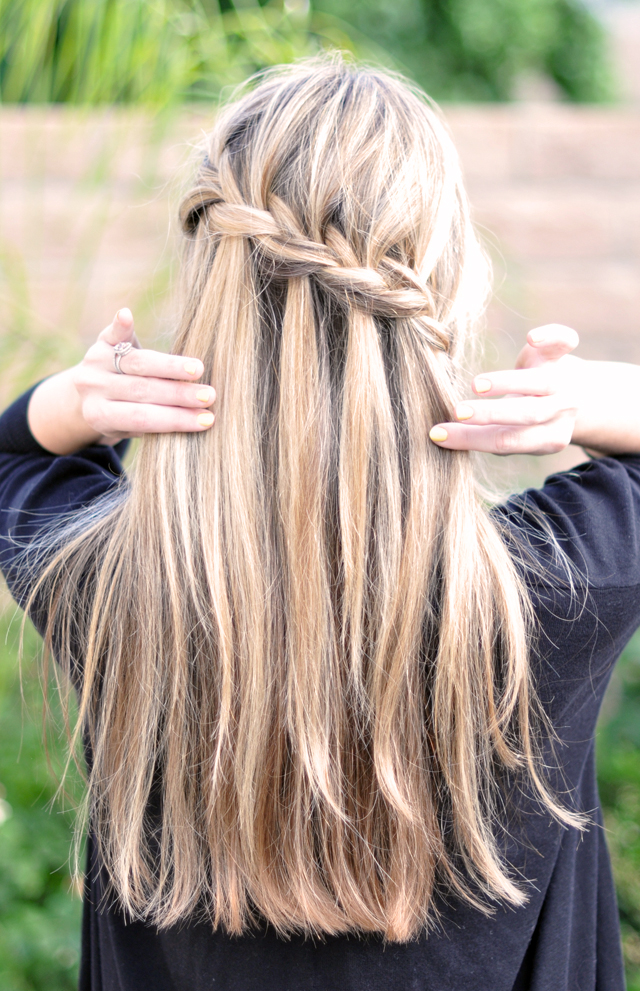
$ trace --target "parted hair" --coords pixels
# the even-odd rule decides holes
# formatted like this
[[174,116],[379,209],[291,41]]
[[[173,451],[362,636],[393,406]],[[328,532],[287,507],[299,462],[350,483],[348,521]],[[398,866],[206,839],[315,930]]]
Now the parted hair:
[[184,239],[182,316],[173,351],[201,358],[217,394],[217,421],[207,433],[144,436],[130,481],[74,520],[43,579],[50,589],[49,636],[64,667],[82,670],[76,737],[84,733],[90,747],[89,816],[113,892],[126,912],[164,927],[199,913],[233,934],[265,919],[280,933],[370,931],[401,942],[423,932],[436,916],[439,895],[448,891],[486,912],[497,899],[518,906],[526,900],[504,857],[498,824],[506,775],[518,776],[547,812],[571,822],[546,788],[537,758],[529,661],[530,604],[502,536],[477,493],[468,453],[439,449],[427,439],[432,423],[450,420],[462,386],[462,350],[483,305],[489,275],[470,222],[455,151],[439,114],[422,95],[397,78],[332,57],[267,71],[220,113],[203,147],[195,181],[180,210]]

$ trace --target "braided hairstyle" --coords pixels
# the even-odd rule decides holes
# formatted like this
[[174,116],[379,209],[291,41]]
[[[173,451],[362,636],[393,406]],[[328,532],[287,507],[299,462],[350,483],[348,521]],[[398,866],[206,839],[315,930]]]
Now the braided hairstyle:
[[208,433],[144,436],[130,489],[61,552],[51,614],[69,663],[80,617],[89,616],[80,641],[87,644],[79,725],[86,727],[94,758],[89,783],[93,829],[114,891],[127,912],[167,927],[199,911],[234,934],[265,918],[281,933],[375,931],[392,940],[409,940],[431,923],[443,886],[485,912],[492,899],[519,905],[526,899],[503,857],[497,825],[503,772],[522,776],[546,810],[570,822],[541,781],[533,742],[527,642],[528,602],[502,538],[476,493],[468,454],[438,448],[427,439],[432,423],[450,420],[460,387],[460,355],[487,292],[487,272],[470,224],[455,152],[439,115],[420,94],[392,76],[328,58],[270,71],[222,112],[206,142],[196,181],[180,209],[185,239],[182,316],[173,349],[201,358],[218,395],[216,424]]
[[[192,236],[201,225],[210,234],[251,239],[255,244],[264,268],[273,279],[313,278],[343,309],[357,308],[373,317],[402,319],[417,318],[416,326],[436,349],[448,351],[451,344],[451,332],[433,316],[439,310],[429,284],[421,278],[419,272],[388,253],[379,259],[377,268],[363,267],[353,246],[341,231],[335,217],[324,226],[318,242],[308,236],[294,210],[275,194],[267,198],[268,208],[262,209],[225,198],[218,170],[206,159],[201,172],[200,181],[182,203],[181,217],[185,233]],[[240,194],[231,175],[227,180],[231,196],[239,200]]]

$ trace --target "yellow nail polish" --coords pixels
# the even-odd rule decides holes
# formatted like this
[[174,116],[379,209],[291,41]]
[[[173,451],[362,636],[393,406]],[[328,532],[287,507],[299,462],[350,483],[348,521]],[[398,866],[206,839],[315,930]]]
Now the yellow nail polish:
[[435,426],[430,430],[429,435],[430,439],[435,442],[440,443],[446,441],[448,437],[448,433],[443,427]]
[[191,360],[187,360],[183,366],[184,370],[187,374],[194,375],[198,373],[198,362]]
[[479,378],[475,380],[475,391],[482,394],[490,391],[492,387],[492,384],[488,379]]
[[207,427],[211,426],[214,421],[214,414],[209,412],[203,412],[197,415],[197,420],[198,424],[203,427]]
[[474,414],[474,410],[472,407],[463,404],[456,408],[456,415],[459,420],[466,420],[471,418]]
[[199,401],[204,402],[209,402],[212,398],[212,390],[207,387],[201,389],[196,393],[196,397]]

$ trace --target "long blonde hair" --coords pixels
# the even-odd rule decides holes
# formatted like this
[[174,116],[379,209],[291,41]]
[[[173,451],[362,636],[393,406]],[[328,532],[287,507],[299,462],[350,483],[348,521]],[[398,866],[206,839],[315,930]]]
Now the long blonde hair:
[[487,269],[472,230],[455,152],[441,118],[422,96],[394,77],[332,58],[270,71],[221,113],[206,143],[203,164],[180,212],[185,238],[183,314],[173,350],[201,358],[217,394],[217,422],[208,433],[144,436],[131,480],[75,521],[43,579],[50,592],[48,636],[63,667],[83,666],[76,737],[85,732],[90,748],[90,820],[113,889],[126,912],[165,927],[198,912],[236,934],[262,916],[281,933],[373,931],[403,942],[426,928],[434,917],[437,891],[449,890],[485,911],[497,899],[519,906],[526,900],[503,858],[497,825],[505,773],[521,775],[546,810],[567,822],[540,775],[532,731],[527,598],[503,539],[477,494],[468,454],[439,449],[427,439],[431,424],[450,419],[460,391],[462,347],[487,291]]

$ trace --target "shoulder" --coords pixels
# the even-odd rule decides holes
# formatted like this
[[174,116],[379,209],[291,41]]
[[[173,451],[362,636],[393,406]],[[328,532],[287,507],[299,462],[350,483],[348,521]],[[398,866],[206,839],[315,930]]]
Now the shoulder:
[[612,666],[640,623],[640,456],[598,459],[549,477],[541,488],[524,491],[493,510],[494,518],[503,531],[527,585],[538,622],[533,658],[536,686],[542,703],[558,729],[562,725],[563,740],[575,730],[580,739],[589,740]]
[[101,445],[90,446],[69,456],[58,456],[48,451],[39,444],[30,432],[27,415],[29,401],[36,385],[23,394],[0,415],[0,507],[4,512],[12,510],[60,510],[83,504],[101,494],[123,475],[122,457],[127,444],[119,444],[116,449]]
[[592,589],[621,588],[640,584],[640,455],[629,455],[615,458],[608,457],[587,462],[571,470],[550,476],[540,489],[529,489],[512,497],[493,511],[497,521],[522,544],[523,538],[543,570],[547,570],[551,577],[556,576],[562,560],[570,562],[574,580]]
[[24,553],[39,538],[51,532],[83,508],[109,493],[126,479],[121,457],[124,453],[124,445],[118,445],[118,449],[101,445],[89,447],[68,456],[57,456],[41,447],[30,433],[27,420],[27,408],[32,389],[25,393],[0,416],[0,565],[12,591],[19,582]]

